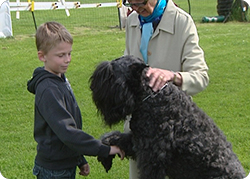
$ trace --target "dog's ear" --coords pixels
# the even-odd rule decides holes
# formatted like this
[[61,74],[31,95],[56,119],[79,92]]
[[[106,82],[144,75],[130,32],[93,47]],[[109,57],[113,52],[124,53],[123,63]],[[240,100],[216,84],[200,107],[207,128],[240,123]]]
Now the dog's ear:
[[130,97],[133,95],[126,83],[126,74],[125,70],[129,67],[127,66],[125,60],[123,65],[119,59],[112,61],[105,61],[99,64],[90,79],[90,88],[92,91],[92,98],[98,110],[101,114],[106,124],[110,126],[116,124],[120,122],[120,120],[125,119],[126,115],[131,113],[133,107],[134,109],[134,101],[133,103],[134,98]]
[[[96,69],[90,78],[89,81],[91,83],[90,88],[94,93],[98,94],[102,91],[104,87],[109,87],[109,85],[107,86],[104,85],[108,83],[109,83],[108,79],[112,78],[113,74],[112,70],[112,66],[111,66],[109,61],[102,61],[96,68]],[[97,91],[99,92],[96,92]]]
[[110,88],[111,88],[114,81],[114,79],[112,67],[109,61],[102,61],[96,68],[96,69],[92,75],[89,80],[90,84],[90,88],[92,92],[92,98],[99,112],[105,117],[105,113],[109,113],[110,109],[108,105],[111,98],[110,92]]
[[133,58],[134,60],[132,64],[130,65],[129,66],[130,71],[132,72],[133,78],[137,79],[141,79],[140,78],[142,74],[142,71],[145,70],[143,69],[149,66],[145,64],[144,61],[139,58],[137,58],[132,56],[129,58]]

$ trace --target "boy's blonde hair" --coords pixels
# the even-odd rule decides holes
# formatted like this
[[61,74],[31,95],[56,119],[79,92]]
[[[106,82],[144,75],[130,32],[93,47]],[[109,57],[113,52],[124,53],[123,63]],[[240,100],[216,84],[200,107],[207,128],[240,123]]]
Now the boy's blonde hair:
[[47,54],[50,49],[54,47],[59,43],[62,42],[66,42],[72,44],[73,44],[73,39],[71,35],[64,26],[57,22],[47,22],[43,24],[38,27],[35,37],[36,39],[36,46],[38,51],[43,51],[44,54]]

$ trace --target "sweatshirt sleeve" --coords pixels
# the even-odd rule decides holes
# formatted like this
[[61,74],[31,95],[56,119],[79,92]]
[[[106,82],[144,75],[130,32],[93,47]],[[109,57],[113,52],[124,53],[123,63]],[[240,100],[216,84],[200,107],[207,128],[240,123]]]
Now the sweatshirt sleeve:
[[78,164],[76,165],[80,168],[83,164],[84,165],[88,163],[84,156],[80,156],[78,160]]
[[81,130],[77,128],[76,122],[73,117],[66,108],[66,106],[62,92],[56,87],[46,88],[41,97],[42,101],[38,101],[38,107],[39,113],[43,115],[43,117],[49,126],[56,135],[56,137],[51,136],[51,138],[58,138],[67,146],[72,149],[76,151],[80,154],[92,156],[99,156],[106,157],[109,155],[110,147],[102,144],[100,140],[96,140],[95,138]]

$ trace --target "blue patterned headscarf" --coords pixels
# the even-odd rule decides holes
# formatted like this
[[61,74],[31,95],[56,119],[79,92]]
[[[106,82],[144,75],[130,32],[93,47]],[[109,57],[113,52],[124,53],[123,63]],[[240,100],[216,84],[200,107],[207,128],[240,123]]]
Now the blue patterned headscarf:
[[139,15],[139,18],[141,23],[145,23],[152,22],[163,14],[164,10],[167,5],[167,0],[158,0],[156,5],[155,6],[154,10],[152,14],[146,17]]
[[146,17],[139,15],[139,17],[140,23],[142,27],[142,33],[140,49],[141,53],[146,64],[147,62],[147,55],[148,43],[153,33],[153,25],[152,23],[157,20],[159,21],[161,18],[165,8],[167,5],[167,1],[169,0],[158,0],[156,5],[155,6],[154,10],[152,14]]

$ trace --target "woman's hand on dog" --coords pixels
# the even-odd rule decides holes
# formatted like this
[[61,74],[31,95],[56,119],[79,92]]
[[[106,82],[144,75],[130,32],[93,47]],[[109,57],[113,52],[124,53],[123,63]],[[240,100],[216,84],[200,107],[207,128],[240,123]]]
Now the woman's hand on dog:
[[119,155],[121,159],[122,160],[123,160],[125,156],[125,152],[118,147],[116,146],[110,146],[111,148],[109,154],[110,155],[112,155],[119,154]]
[[175,72],[162,69],[156,68],[151,68],[151,66],[148,70],[146,75],[150,78],[149,86],[153,89],[152,90],[156,92],[160,90],[167,82],[172,81],[173,81],[174,84],[178,86],[181,86],[182,82],[182,78],[180,74]]

